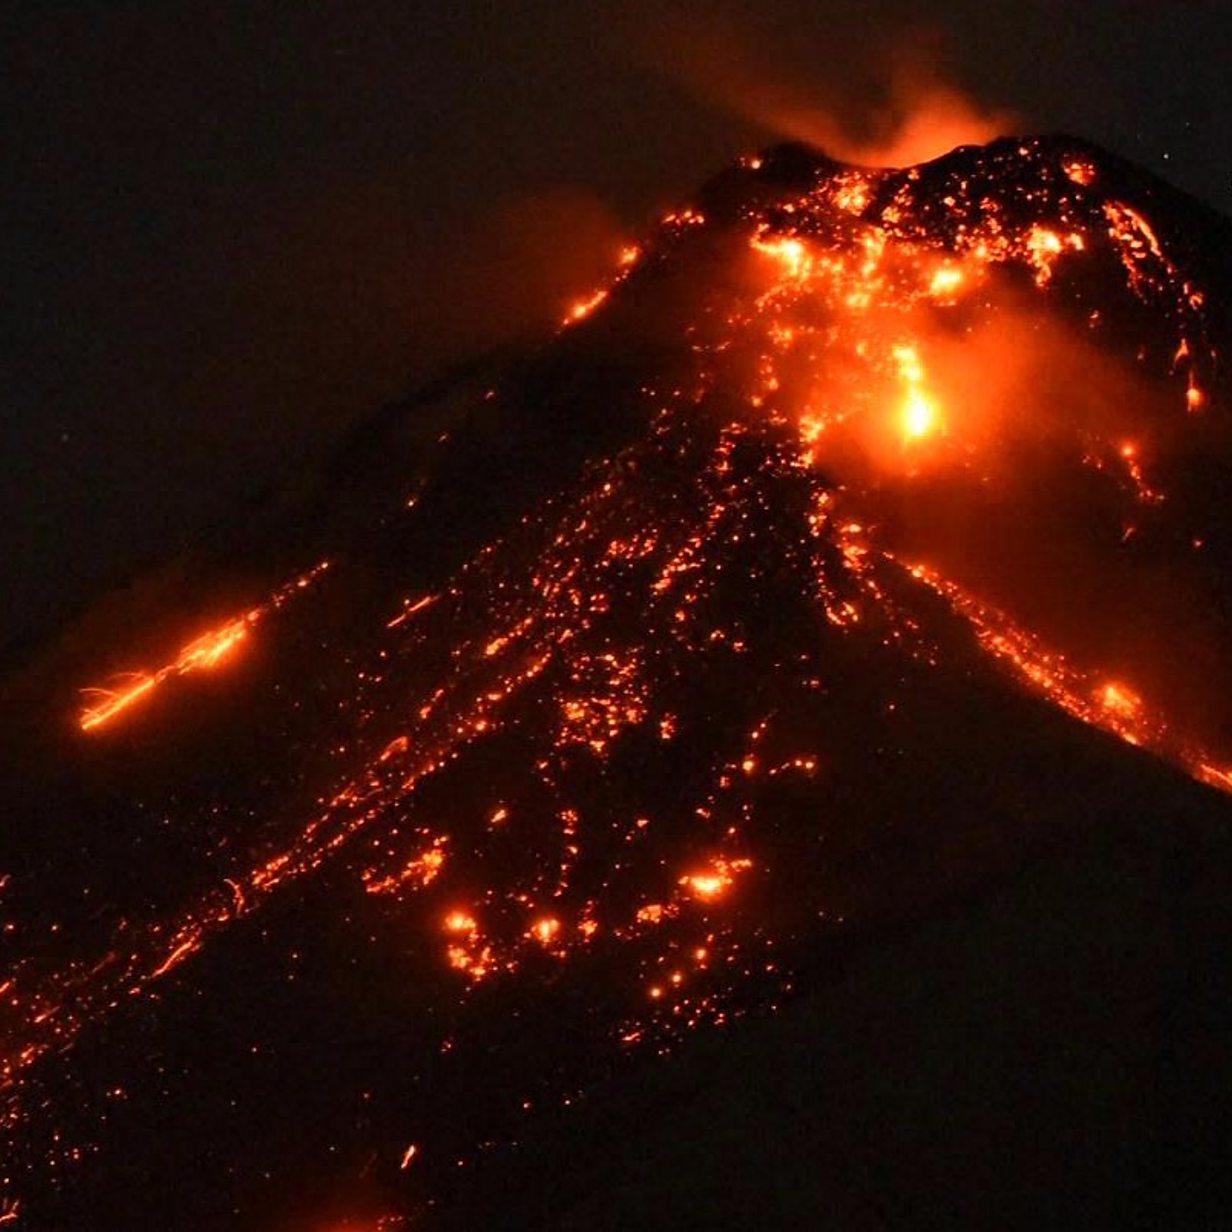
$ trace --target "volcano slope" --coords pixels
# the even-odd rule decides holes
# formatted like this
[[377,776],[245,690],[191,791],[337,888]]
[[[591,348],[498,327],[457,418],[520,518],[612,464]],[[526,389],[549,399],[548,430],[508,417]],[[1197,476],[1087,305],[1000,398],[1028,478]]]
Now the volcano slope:
[[11,821],[2,840],[5,1193],[0,1218],[32,1227],[738,1226],[1086,1223],[1216,1218],[1225,1208],[1230,813],[1228,391],[1219,369],[1231,300],[1226,223],[1112,156],[1065,137],[966,147],[922,168],[869,172],[790,145],[727,170],[665,221],[535,355],[468,371],[376,419],[326,466],[251,512],[200,561],[110,597],[13,672],[3,692]]

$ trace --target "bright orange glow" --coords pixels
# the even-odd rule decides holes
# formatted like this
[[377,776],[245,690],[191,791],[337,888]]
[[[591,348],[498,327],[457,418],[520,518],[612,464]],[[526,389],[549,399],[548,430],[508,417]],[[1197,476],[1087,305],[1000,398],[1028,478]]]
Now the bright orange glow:
[[183,647],[172,662],[154,672],[138,672],[113,687],[93,687],[82,690],[83,695],[92,702],[79,713],[78,722],[82,731],[89,732],[102,727],[148,696],[168,678],[213,669],[226,659],[264,617],[283,606],[296,594],[303,590],[329,567],[327,560],[275,591],[264,604],[228,621],[217,629],[206,632]]
[[96,700],[81,713],[79,722],[83,731],[90,731],[105,724],[142,698],[156,687],[159,682],[158,677],[138,674],[129,684],[110,689],[106,688],[91,688],[83,690],[83,695]]
[[[791,72],[791,48],[767,39],[768,31],[738,20],[739,8],[724,10],[721,20],[703,18],[700,8],[680,45],[664,52],[671,66],[706,102],[719,104],[752,122],[756,127],[822,149],[835,158],[861,166],[904,167],[934,159],[962,145],[984,143],[1001,134],[1018,131],[1022,124],[1010,115],[986,108],[950,80],[930,48],[917,39],[897,37],[887,43],[878,36],[878,56],[870,61],[878,106],[863,110],[838,103],[833,90],[816,88],[815,77]],[[745,167],[760,161],[745,158]]]
[[1031,263],[1036,269],[1036,284],[1043,287],[1051,280],[1057,259],[1066,252],[1081,252],[1085,247],[1085,242],[1081,234],[1073,232],[1064,235],[1048,228],[1037,225],[1031,228],[1026,239],[1026,248]]
[[913,345],[900,344],[893,347],[892,354],[897,366],[900,377],[909,384],[917,385],[924,380],[924,372],[918,354],[917,348]]
[[929,291],[932,296],[939,299],[951,297],[963,283],[963,274],[961,270],[952,266],[944,266],[937,269],[933,276],[929,285]]
[[723,896],[733,883],[736,875],[750,868],[753,862],[746,858],[734,860],[717,859],[709,869],[688,874],[681,878],[680,882],[693,896],[706,901],[715,900]]
[[939,416],[933,400],[924,387],[925,373],[915,345],[900,344],[892,347],[892,354],[899,375],[905,388],[899,418],[903,442],[912,443],[934,432],[939,427]]
[[918,389],[911,389],[907,395],[902,415],[902,420],[904,436],[911,441],[927,435],[935,429],[937,422],[936,410],[926,395]]
[[773,259],[781,265],[786,276],[792,279],[802,279],[808,276],[811,266],[807,248],[800,239],[793,237],[777,237],[769,239],[755,237],[752,242],[753,247],[758,251]]
[[1083,159],[1068,159],[1063,165],[1063,169],[1068,177],[1076,184],[1086,187],[1091,185],[1096,180],[1096,172],[1093,166]]
[[208,633],[197,639],[182,650],[175,664],[176,671],[182,673],[194,670],[207,670],[213,668],[224,658],[248,635],[250,617],[246,616],[233,621],[219,629]]
[[1123,685],[1115,682],[1109,682],[1102,686],[1097,694],[1100,704],[1107,710],[1124,719],[1133,719],[1140,713],[1143,704],[1141,698]]
[[580,321],[588,316],[608,298],[608,292],[605,288],[584,299],[576,301],[572,304],[563,324],[570,324]]

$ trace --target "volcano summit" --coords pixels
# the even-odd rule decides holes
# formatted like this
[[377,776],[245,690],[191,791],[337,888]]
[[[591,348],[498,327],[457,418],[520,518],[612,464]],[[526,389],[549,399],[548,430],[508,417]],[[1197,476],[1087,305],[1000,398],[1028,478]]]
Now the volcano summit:
[[[0,847],[7,1217],[35,1226],[162,1229],[495,1226],[732,1226],[834,1217],[851,1226],[921,1226],[959,1153],[980,1154],[942,1222],[974,1227],[1216,1210],[1182,1200],[1183,1177],[1213,1203],[1226,1101],[1186,1102],[1228,1074],[1227,1002],[1210,992],[1227,956],[1232,677],[1229,387],[1221,369],[1232,297],[1229,224],[1161,183],[1081,141],[1005,139],[902,171],[842,166],[803,146],[781,146],[726,170],[662,223],[535,354],[477,366],[379,415],[340,455],[239,522],[215,557],[113,598],[57,638],[6,686],[11,824]],[[935,1003],[876,965],[913,947],[918,971],[996,985],[1009,953],[1050,955],[1030,997],[1062,1010],[1019,1038],[1023,1005],[1009,997],[982,1025],[1018,1041],[989,1065],[999,1097],[918,1067],[922,1106],[998,1106],[951,1138],[896,1132],[925,1114],[886,1098],[869,1077],[882,1033]],[[1033,1106],[1026,1071],[1047,1088],[1065,1038],[1126,1098],[1101,1100],[1078,1083]],[[1058,992],[1086,958],[1112,989],[1099,1003],[1123,1030],[1124,1054],[1110,1062],[1098,1013]],[[784,1151],[760,1180],[733,1167],[727,1124]],[[821,1150],[880,1179],[801,1178],[795,1164]],[[730,1184],[691,1208],[664,1200],[669,1175],[712,1188],[718,1159]],[[965,968],[946,932],[1015,940]],[[1056,1140],[1029,1150],[1008,1128],[1036,1110]],[[1081,912],[1081,894],[1125,917],[1123,934]],[[1088,1144],[1103,1136],[1130,1161],[1109,1171]],[[766,1076],[825,1064],[836,1083]],[[840,1075],[835,1040],[869,1061]],[[945,1036],[958,1053],[989,1043]]]

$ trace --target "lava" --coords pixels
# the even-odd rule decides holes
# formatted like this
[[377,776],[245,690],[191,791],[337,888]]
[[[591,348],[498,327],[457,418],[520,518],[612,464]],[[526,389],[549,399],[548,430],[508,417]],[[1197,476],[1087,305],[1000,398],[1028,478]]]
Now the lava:
[[[805,175],[782,152],[744,161],[735,206],[717,199],[664,218],[660,231],[623,255],[618,273],[562,322],[584,343],[667,269],[721,269],[680,311],[669,357],[638,372],[636,430],[590,455],[580,471],[495,533],[446,577],[400,579],[394,599],[343,655],[351,692],[323,707],[326,789],[285,788],[262,766],[261,829],[237,819],[178,908],[132,912],[110,931],[92,927],[63,967],[21,960],[0,986],[8,1018],[0,1071],[4,1126],[17,1137],[32,1101],[32,1074],[118,1015],[191,978],[192,961],[219,933],[240,929],[292,886],[352,886],[351,907],[425,937],[433,971],[468,1005],[494,987],[592,973],[606,990],[594,1015],[610,1044],[665,1049],[686,1033],[771,1003],[791,986],[777,947],[826,918],[831,904],[803,888],[790,859],[819,861],[812,832],[842,756],[892,760],[897,719],[934,676],[980,680],[1183,768],[1201,784],[1232,793],[1232,759],[1125,666],[1117,624],[1093,614],[1107,650],[1073,649],[995,593],[1000,562],[957,550],[936,524],[967,526],[995,507],[985,494],[1060,504],[1056,493],[1076,489],[1115,561],[1185,504],[1169,481],[1166,447],[1215,414],[1204,293],[1139,204],[1110,196],[1109,176],[1087,151],[1044,143],[1003,144],[947,164],[901,171],[839,168],[819,158]],[[1105,398],[1061,408],[1038,391],[1090,360],[1112,313],[1072,293],[1087,270],[1114,271],[1130,323],[1149,320],[1168,410],[1152,415]],[[118,720],[167,680],[216,668],[326,568],[326,562],[184,647],[166,664],[92,692],[79,727],[90,733]],[[397,1164],[425,1172],[431,1155],[415,1143]],[[830,681],[845,670],[867,692],[855,697]],[[1056,330],[1079,335],[1073,352],[1050,346]],[[1108,564],[1093,551],[1081,563],[1098,575]],[[419,517],[432,488],[399,516]]]
[[168,679],[202,671],[211,671],[231,655],[267,615],[281,608],[297,594],[312,584],[329,566],[329,561],[324,561],[280,587],[263,603],[192,640],[181,649],[173,661],[154,671],[132,673],[119,677],[114,685],[90,687],[81,690],[90,703],[79,713],[78,724],[83,732],[92,732],[107,725],[153,693],[155,689]]

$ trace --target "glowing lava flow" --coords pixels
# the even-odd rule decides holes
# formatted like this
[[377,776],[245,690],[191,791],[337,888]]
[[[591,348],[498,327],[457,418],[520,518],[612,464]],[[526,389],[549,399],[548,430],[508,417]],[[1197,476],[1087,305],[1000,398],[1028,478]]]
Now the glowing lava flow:
[[1141,696],[1123,682],[1105,679],[1097,672],[1080,669],[1001,612],[981,601],[925,565],[909,566],[909,575],[932,589],[969,623],[980,645],[995,659],[1006,664],[1027,687],[1073,717],[1177,763],[1199,782],[1226,791],[1232,791],[1232,766],[1220,769],[1205,748],[1173,735],[1165,717],[1149,707]]
[[156,688],[169,678],[214,669],[244,641],[255,626],[270,613],[283,607],[290,599],[313,583],[330,566],[327,560],[277,589],[264,603],[187,643],[173,661],[154,671],[129,673],[110,687],[87,687],[81,693],[91,701],[79,714],[78,723],[82,731],[92,732],[108,724],[151,695]]
[[[1099,508],[1147,524],[1179,503],[1155,481],[1154,423],[1122,423],[1116,406],[1069,417],[1004,393],[1005,322],[1026,303],[1058,305],[1075,270],[1100,262],[1165,337],[1162,385],[1187,414],[1211,411],[1202,297],[1140,209],[1100,196],[1101,169],[1085,157],[1030,145],[1000,150],[981,185],[962,166],[938,187],[921,171],[875,172],[821,165],[809,183],[781,186],[771,157],[745,165],[752,189],[732,219],[708,208],[669,215],[658,240],[631,254],[616,281],[568,313],[580,334],[599,328],[641,277],[711,241],[723,262],[722,293],[690,305],[664,370],[637,374],[637,428],[443,578],[406,580],[407,599],[354,637],[360,687],[331,713],[318,747],[342,749],[324,789],[282,799],[274,772],[260,841],[236,830],[176,909],[129,918],[56,971],[21,961],[0,987],[11,1022],[0,1059],[0,1122],[14,1132],[36,1063],[154,993],[208,944],[292,885],[352,885],[356,902],[406,932],[418,921],[434,968],[463,1004],[517,974],[599,971],[607,1042],[665,1048],[684,1033],[741,1014],[749,986],[769,1005],[791,984],[775,946],[827,918],[815,832],[848,796],[832,789],[838,748],[859,765],[848,781],[871,792],[896,749],[886,716],[946,675],[959,683],[979,675],[1024,708],[1023,688],[1070,716],[1171,761],[1203,783],[1232,792],[1232,769],[1121,677],[1058,649],[996,604],[894,543],[891,514],[932,482],[995,490],[1016,458],[1045,456]],[[327,566],[321,564],[255,608],[185,646],[172,662],[103,694],[79,718],[85,732],[107,725],[172,677],[211,669]],[[394,1164],[424,1172],[428,1156],[409,1146]],[[1082,303],[1084,339],[1105,325]]]

